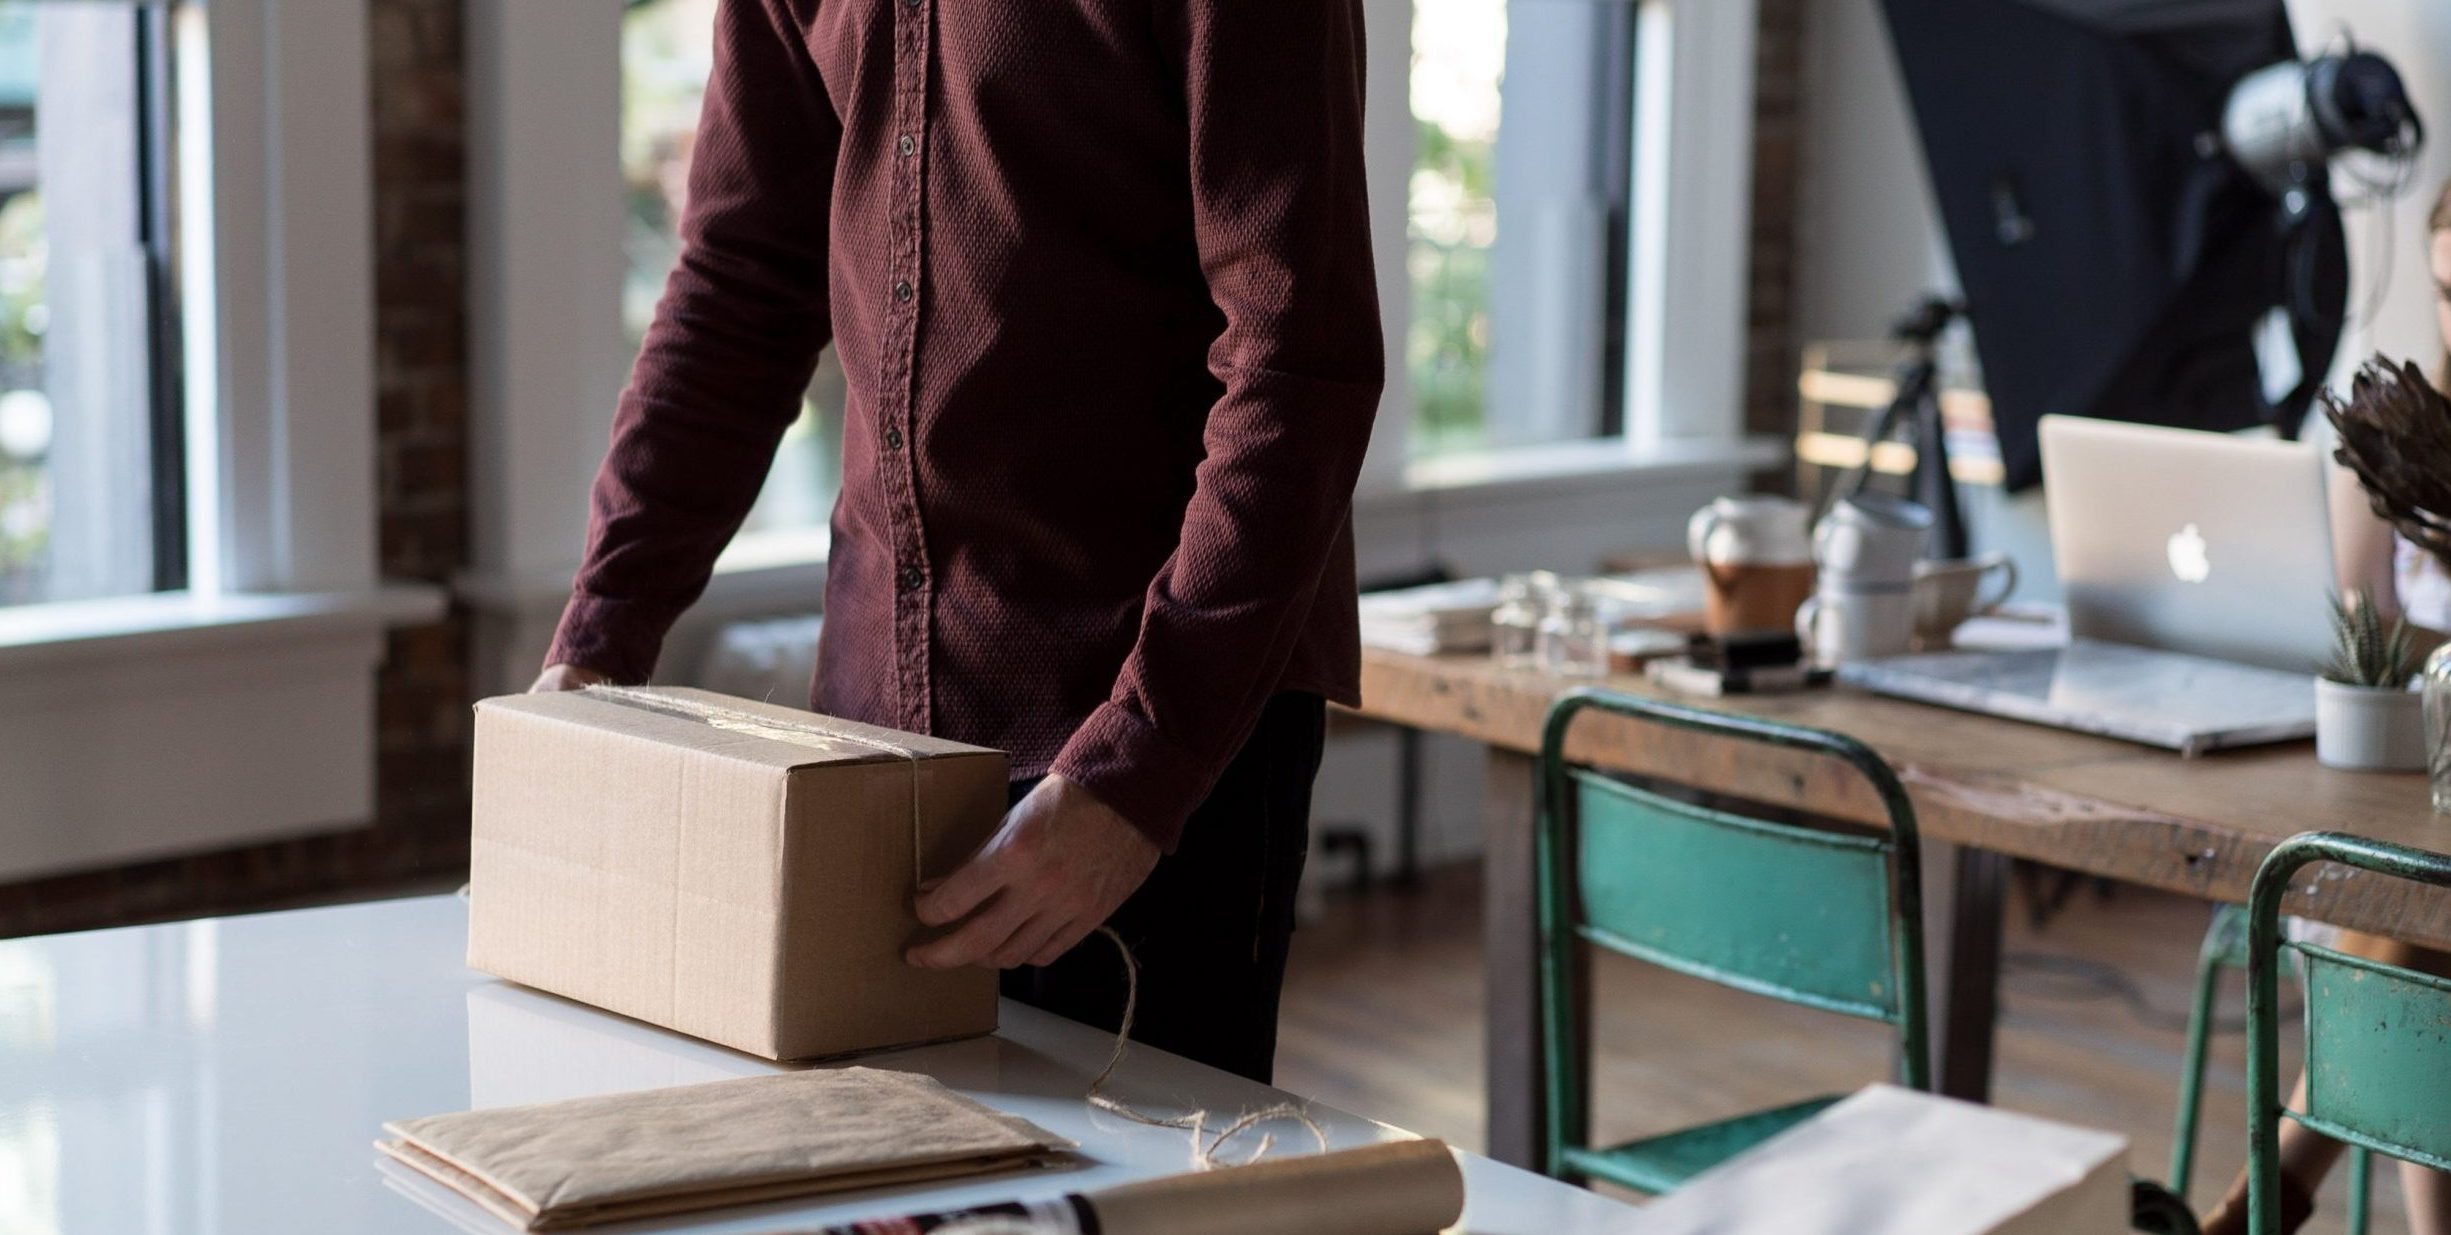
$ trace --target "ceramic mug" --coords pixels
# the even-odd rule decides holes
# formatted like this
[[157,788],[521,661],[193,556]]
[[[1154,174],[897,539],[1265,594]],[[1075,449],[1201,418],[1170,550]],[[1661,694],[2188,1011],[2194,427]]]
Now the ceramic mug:
[[1903,654],[1912,651],[1916,597],[1911,590],[1843,592],[1824,590],[1809,598],[1798,612],[1795,629],[1807,661],[1826,666]]
[[1835,503],[1814,529],[1813,553],[1827,592],[1909,590],[1933,520],[1928,508],[1914,502],[1883,493],[1862,493]]
[[1688,525],[1689,549],[1705,580],[1705,628],[1713,637],[1786,631],[1792,626],[1799,606],[1812,590],[1815,578],[1807,507],[1790,499],[1773,496],[1722,497],[1695,513]]
[[[2019,577],[2014,561],[2006,553],[1992,553],[1973,558],[1923,561],[1914,567],[1915,636],[1925,647],[1948,647],[1953,632],[1967,620],[1995,612],[2017,588]],[[1999,583],[1987,597],[1984,593],[1985,581],[1997,575]]]

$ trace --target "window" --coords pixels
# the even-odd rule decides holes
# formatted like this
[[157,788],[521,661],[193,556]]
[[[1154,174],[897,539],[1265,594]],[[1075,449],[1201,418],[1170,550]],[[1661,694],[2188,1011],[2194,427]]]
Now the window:
[[119,595],[185,586],[185,533],[173,287],[168,12],[158,7],[56,0],[0,0],[0,606]]
[[1410,97],[1418,137],[1408,196],[1407,267],[1413,293],[1406,355],[1416,403],[1412,453],[1424,457],[1621,433],[1634,18],[1630,5],[1599,0],[1414,0]]
[[[652,320],[655,305],[679,251],[677,226],[685,200],[689,161],[704,88],[711,65],[711,34],[718,0],[627,0],[622,37],[622,160],[626,191],[624,321],[633,355]],[[845,402],[844,377],[831,347],[823,354],[798,419],[787,432],[763,489],[742,530],[752,532],[821,526],[828,520],[840,483],[841,445]]]

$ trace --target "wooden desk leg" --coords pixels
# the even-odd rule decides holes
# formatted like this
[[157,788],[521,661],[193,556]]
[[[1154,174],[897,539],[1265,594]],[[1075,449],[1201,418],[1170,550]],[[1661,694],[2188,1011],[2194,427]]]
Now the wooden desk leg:
[[[1547,1113],[1542,1079],[1544,1058],[1537,984],[1538,939],[1532,815],[1535,760],[1522,754],[1492,748],[1488,755],[1484,808],[1485,831],[1484,916],[1486,1141],[1482,1152],[1510,1165],[1537,1170],[1538,1131]],[[1573,978],[1589,992],[1588,957]]]
[[1421,754],[1425,736],[1420,730],[1404,726],[1397,731],[1398,776],[1397,795],[1397,861],[1396,886],[1406,891],[1417,890],[1421,883],[1419,855]]
[[[1926,870],[1947,872],[1940,912],[1926,919],[1937,927],[1933,967],[1933,1005],[1936,1023],[1935,1076],[1941,1094],[1976,1102],[1990,1101],[2006,891],[2011,859],[1998,853],[1969,847],[1934,844],[1929,847]],[[1948,854],[1946,861],[1929,861]]]

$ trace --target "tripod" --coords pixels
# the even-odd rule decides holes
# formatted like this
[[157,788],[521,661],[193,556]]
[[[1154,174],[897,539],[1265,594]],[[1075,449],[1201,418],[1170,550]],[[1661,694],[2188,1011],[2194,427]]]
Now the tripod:
[[1862,493],[1870,481],[1874,450],[1905,427],[1916,456],[1909,482],[1912,497],[1932,512],[1934,522],[1927,555],[1939,559],[1960,559],[1968,554],[1968,537],[1948,459],[1945,426],[1939,400],[1937,339],[1963,311],[1963,305],[1938,297],[1927,297],[1892,327],[1891,338],[1906,347],[1906,355],[1895,372],[1895,396],[1865,431],[1863,461],[1845,475],[1834,490],[1837,501]]

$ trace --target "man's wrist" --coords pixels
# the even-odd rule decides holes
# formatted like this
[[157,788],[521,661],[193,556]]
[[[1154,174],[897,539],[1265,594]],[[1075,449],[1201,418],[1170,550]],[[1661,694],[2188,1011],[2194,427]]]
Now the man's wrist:
[[1049,770],[1084,788],[1146,836],[1163,853],[1173,852],[1194,804],[1204,795],[1216,769],[1176,745],[1127,709],[1110,700],[1091,714],[1054,760]]
[[583,665],[616,684],[642,684],[652,676],[662,641],[674,617],[661,607],[575,592],[566,605],[545,660],[546,665]]

